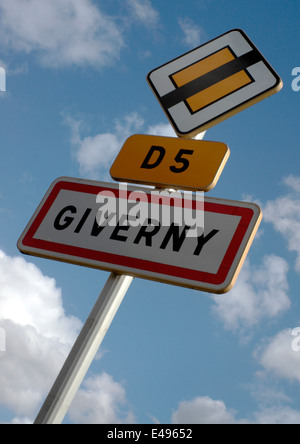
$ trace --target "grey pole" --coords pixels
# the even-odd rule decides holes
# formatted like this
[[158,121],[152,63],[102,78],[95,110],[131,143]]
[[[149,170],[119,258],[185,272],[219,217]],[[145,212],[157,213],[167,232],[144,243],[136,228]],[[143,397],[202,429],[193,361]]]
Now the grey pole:
[[108,329],[117,311],[120,306],[129,287],[134,277],[123,275],[119,275],[112,273],[109,278],[84,326],[51,390],[42,407],[36,419],[34,424],[61,424],[83,380],[97,352]]

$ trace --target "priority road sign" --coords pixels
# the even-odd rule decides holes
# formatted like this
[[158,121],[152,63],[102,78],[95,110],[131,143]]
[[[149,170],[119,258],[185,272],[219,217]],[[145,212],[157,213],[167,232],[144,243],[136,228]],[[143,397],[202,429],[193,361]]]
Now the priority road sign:
[[282,80],[242,30],[234,29],[211,41],[150,72],[147,78],[148,82],[179,137],[192,137],[242,110],[279,91],[283,85]]
[[[119,273],[215,293],[224,293],[232,288],[253,239],[262,217],[260,208],[255,204],[207,198],[199,208],[192,199],[183,201],[180,197],[164,197],[158,198],[150,189],[129,187],[125,191],[114,184],[67,178],[59,178],[52,184],[18,242],[18,247],[23,253]],[[204,228],[194,236],[188,232],[193,229],[184,220],[181,226],[175,224],[173,219],[166,225],[163,216],[157,221],[152,215],[152,209],[158,206],[160,216],[164,210],[179,209],[188,207],[195,212],[201,212],[204,217]],[[150,211],[143,224],[135,224],[133,215],[145,211]]]
[[183,190],[209,191],[215,186],[228,159],[230,152],[228,146],[224,143],[196,140],[182,140],[175,138],[141,135],[133,135],[125,143],[114,163],[110,171],[112,178],[119,181],[145,184],[163,188],[173,188]]

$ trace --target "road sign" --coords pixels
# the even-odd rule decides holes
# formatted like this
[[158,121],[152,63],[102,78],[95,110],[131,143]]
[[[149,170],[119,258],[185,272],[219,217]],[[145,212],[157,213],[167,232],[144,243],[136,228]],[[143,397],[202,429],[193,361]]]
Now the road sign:
[[280,90],[283,84],[281,79],[242,30],[235,29],[217,38],[150,72],[147,79],[152,89],[179,137],[192,137],[242,110]]
[[173,188],[183,190],[209,191],[215,186],[228,159],[230,152],[226,144],[217,142],[188,140],[155,136],[138,135],[134,135],[127,140],[114,163],[110,171],[112,178],[119,181],[138,183],[164,188]]
[[[125,192],[116,185],[78,179],[60,178],[52,184],[18,242],[18,248],[24,253],[129,275],[216,293],[223,293],[231,289],[252,242],[261,219],[261,211],[257,205],[253,204],[209,198],[205,199],[204,206],[197,210],[194,200],[182,201],[163,197],[157,200],[157,195],[153,197],[153,190],[129,187]],[[204,231],[196,236],[189,236],[190,227],[184,223],[181,227],[172,222],[165,225],[162,217],[158,223],[152,215],[153,207],[158,205],[161,211],[184,206],[203,213],[204,217]],[[143,211],[141,204],[150,211],[143,225],[135,224],[132,220],[132,215]]]

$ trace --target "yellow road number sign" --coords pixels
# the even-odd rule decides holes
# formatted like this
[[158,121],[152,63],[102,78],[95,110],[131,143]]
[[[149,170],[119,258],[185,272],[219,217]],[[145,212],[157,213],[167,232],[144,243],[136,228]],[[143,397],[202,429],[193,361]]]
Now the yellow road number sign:
[[221,174],[230,154],[230,150],[226,144],[217,142],[194,140],[180,139],[156,136],[134,135],[128,139],[121,150],[110,171],[112,178],[117,181],[137,183],[152,185],[157,187],[170,188],[195,191],[209,191],[215,186]]

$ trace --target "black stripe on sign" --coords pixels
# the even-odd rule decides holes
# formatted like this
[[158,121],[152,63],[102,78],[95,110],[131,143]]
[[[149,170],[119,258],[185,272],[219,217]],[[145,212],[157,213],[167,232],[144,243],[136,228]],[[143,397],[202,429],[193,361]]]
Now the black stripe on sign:
[[237,58],[194,80],[161,97],[160,102],[165,109],[168,109],[176,105],[198,93],[241,71],[246,69],[262,60],[261,54],[257,50],[253,50]]

